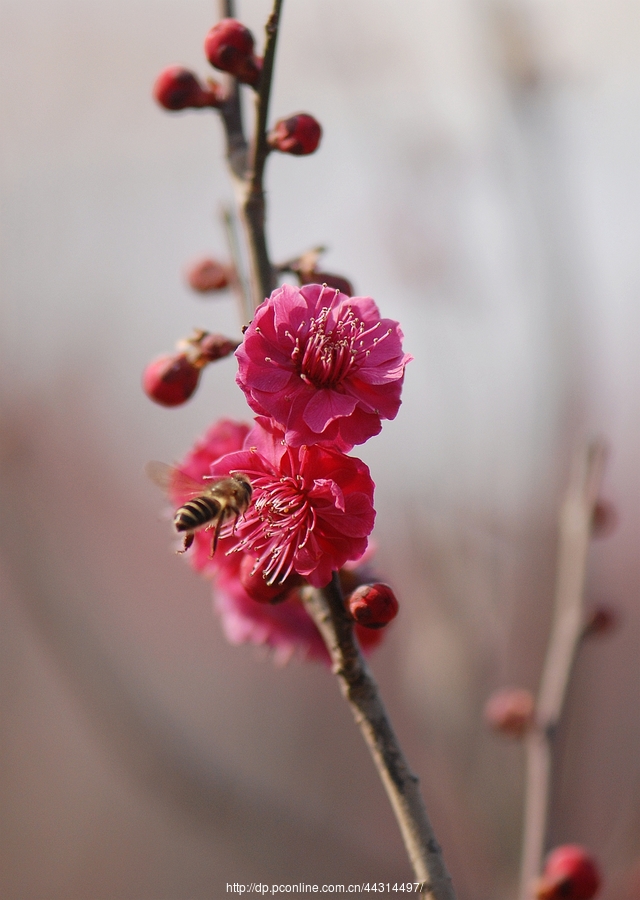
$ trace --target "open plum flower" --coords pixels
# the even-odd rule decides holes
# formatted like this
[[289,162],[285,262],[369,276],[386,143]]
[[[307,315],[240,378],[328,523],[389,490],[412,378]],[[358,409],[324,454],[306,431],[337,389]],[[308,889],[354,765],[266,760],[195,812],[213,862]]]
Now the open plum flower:
[[[239,571],[247,555],[239,546],[242,519],[234,530],[229,526],[223,529],[215,556],[211,557],[211,533],[204,529],[196,531],[193,546],[187,557],[196,570],[215,578],[215,604],[226,637],[232,644],[251,643],[272,648],[276,662],[284,663],[294,655],[329,662],[329,656],[319,632],[301,603],[298,582],[276,603],[256,602],[243,587]],[[261,476],[266,482],[264,469],[269,469],[272,482],[286,451],[281,442],[282,432],[271,423],[265,422],[251,431],[248,425],[224,419],[213,424],[179,464],[179,470],[198,482],[212,474],[219,475],[230,471],[230,458],[237,461],[238,451],[248,454],[254,468],[257,453],[262,459]],[[371,530],[373,520],[371,502],[373,485],[363,464],[329,448],[329,457],[318,447],[318,453],[326,465],[346,458],[348,468],[356,464],[350,479],[337,475],[340,484],[349,494],[349,487],[358,487],[367,499],[364,507],[370,510],[367,525],[359,530]],[[368,576],[366,570],[361,571],[351,561],[361,557],[363,541],[357,538],[351,545],[353,556],[340,573],[352,586]],[[382,632],[355,626],[362,649],[370,650],[380,642]],[[185,501],[188,497],[177,487],[169,492],[175,505]],[[256,484],[253,498],[259,498],[261,488]],[[295,450],[294,459],[300,456],[300,450]],[[252,560],[257,561],[255,552],[250,554]],[[355,509],[350,502],[351,514]]]
[[226,455],[211,466],[211,475],[224,476],[240,472],[249,477],[253,491],[252,503],[235,528],[236,550],[251,554],[256,560],[256,570],[261,570],[267,583],[281,583],[294,571],[316,587],[325,587],[331,579],[333,573],[347,562],[357,560],[364,554],[375,519],[373,504],[374,485],[367,466],[361,461],[325,444],[291,447],[284,443],[282,431],[271,420],[260,420],[247,437],[244,450]]
[[345,452],[381,431],[381,419],[393,419],[398,412],[405,366],[413,357],[402,353],[402,332],[397,321],[382,319],[374,301],[368,297],[350,297],[326,286],[312,284],[299,288],[286,284],[276,290],[258,309],[241,345],[236,352],[239,364],[237,380],[253,410],[259,415],[271,417],[283,427],[285,440],[291,447],[330,441]]

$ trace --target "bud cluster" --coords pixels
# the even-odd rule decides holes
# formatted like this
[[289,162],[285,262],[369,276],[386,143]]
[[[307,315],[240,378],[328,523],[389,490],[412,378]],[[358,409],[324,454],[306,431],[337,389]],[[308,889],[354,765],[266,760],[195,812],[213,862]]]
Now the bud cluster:
[[[207,364],[232,352],[237,345],[225,338],[207,336],[181,343],[177,353],[162,355],[148,364],[143,375],[143,388],[150,398],[164,406],[180,406],[193,395],[199,383],[201,369]],[[234,18],[224,18],[211,28],[205,38],[204,49],[207,60],[215,68],[254,88],[259,89],[263,60],[256,55],[254,36],[246,26]],[[219,108],[225,104],[228,96],[222,85],[209,78],[204,85],[193,72],[179,65],[172,65],[163,70],[156,79],[153,89],[154,98],[165,110],[176,111],[187,109]],[[305,113],[299,113],[288,118],[279,120],[267,137],[267,148],[295,155],[307,155],[318,147],[322,128],[313,117]],[[187,282],[192,289],[200,294],[221,291],[237,279],[233,267],[209,258],[194,262],[186,271]],[[351,295],[352,287],[346,279],[326,273],[300,269],[300,284],[323,283]]]
[[[208,62],[216,69],[257,90],[259,90],[264,60],[255,53],[255,41],[252,32],[235,18],[224,18],[215,24],[205,37],[204,50]],[[226,102],[227,94],[223,86],[210,78],[204,86],[193,72],[179,65],[166,67],[159,75],[154,85],[153,94],[157,102],[168,111],[177,111],[186,109],[219,108]],[[277,121],[267,136],[267,148],[292,155],[309,155],[318,148],[322,132],[321,126],[311,114],[301,112]]]

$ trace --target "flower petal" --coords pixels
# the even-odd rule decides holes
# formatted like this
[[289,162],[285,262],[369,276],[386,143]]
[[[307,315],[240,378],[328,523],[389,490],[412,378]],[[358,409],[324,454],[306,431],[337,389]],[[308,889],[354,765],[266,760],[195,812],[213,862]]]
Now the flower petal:
[[304,410],[303,419],[306,425],[316,434],[321,434],[332,421],[349,416],[357,406],[358,401],[356,397],[338,393],[329,389],[324,389],[313,392]]

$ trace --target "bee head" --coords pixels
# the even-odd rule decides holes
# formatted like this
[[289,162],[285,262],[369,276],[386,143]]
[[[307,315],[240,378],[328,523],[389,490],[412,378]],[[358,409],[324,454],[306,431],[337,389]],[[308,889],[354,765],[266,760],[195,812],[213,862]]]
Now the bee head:
[[251,483],[249,479],[245,474],[241,473],[233,473],[234,478],[241,486],[246,496],[246,501],[247,505],[250,501],[252,496],[252,488]]

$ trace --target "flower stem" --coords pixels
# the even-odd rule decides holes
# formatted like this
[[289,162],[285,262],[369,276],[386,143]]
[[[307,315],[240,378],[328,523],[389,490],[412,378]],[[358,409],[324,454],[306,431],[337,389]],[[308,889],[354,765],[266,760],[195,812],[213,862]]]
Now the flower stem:
[[377,685],[359,649],[353,634],[353,626],[346,613],[338,579],[335,573],[332,581],[324,590],[310,589],[304,595],[305,607],[320,631],[331,657],[334,672],[372,756],[392,806],[416,877],[422,884],[422,894],[434,900],[455,900],[455,893],[421,796],[418,779],[411,771],[398,742],[379,694]]
[[530,900],[533,882],[541,871],[546,839],[552,758],[553,740],[562,713],[571,674],[584,632],[583,600],[587,555],[595,504],[598,498],[607,449],[602,441],[594,441],[578,453],[574,459],[568,489],[561,507],[559,521],[559,547],[553,621],[536,704],[536,725],[526,739],[526,784],[519,900]]

